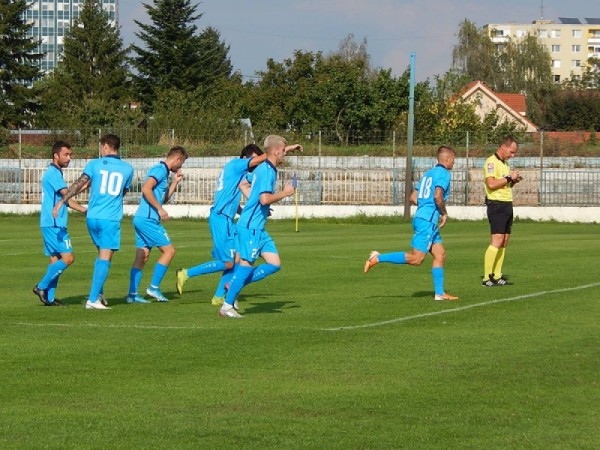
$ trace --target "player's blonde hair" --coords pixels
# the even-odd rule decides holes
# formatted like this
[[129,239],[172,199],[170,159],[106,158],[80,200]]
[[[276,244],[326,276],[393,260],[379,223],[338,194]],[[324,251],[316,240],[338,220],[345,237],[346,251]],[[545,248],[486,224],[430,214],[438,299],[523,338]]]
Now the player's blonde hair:
[[286,139],[278,135],[268,135],[265,139],[264,141],[263,148],[268,151],[270,149],[275,146],[283,144],[285,146],[287,143]]

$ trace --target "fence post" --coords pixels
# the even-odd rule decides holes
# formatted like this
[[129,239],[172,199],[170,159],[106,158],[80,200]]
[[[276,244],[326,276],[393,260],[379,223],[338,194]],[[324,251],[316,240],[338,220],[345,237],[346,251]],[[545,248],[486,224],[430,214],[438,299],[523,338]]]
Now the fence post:
[[18,195],[17,200],[19,204],[22,202],[22,194],[24,181],[24,177],[22,177],[22,131],[20,127],[18,130],[18,158],[19,162],[18,167],[18,178],[17,183],[19,187],[18,190]]
[[544,162],[544,131],[542,130],[540,134],[540,181],[539,192],[538,205],[542,206],[543,194],[543,178],[544,170],[543,172]]
[[464,202],[465,206],[468,206],[469,192],[469,155],[470,135],[468,129],[466,132],[466,166],[465,187],[465,200]]
[[396,132],[397,131],[393,130],[392,135],[392,168],[395,169],[396,165],[396,151],[395,153],[396,147]]
[[323,131],[319,130],[318,135],[318,168],[320,171],[321,167],[321,154],[322,136],[322,132]]

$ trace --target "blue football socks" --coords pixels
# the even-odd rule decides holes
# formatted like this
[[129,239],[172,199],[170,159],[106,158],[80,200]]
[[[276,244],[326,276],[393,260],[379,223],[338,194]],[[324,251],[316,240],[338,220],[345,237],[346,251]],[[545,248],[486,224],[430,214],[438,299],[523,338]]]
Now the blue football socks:
[[108,276],[109,270],[110,269],[111,261],[107,260],[96,259],[92,280],[92,284],[89,296],[89,301],[94,302],[98,300],[98,296],[103,290],[104,285]]
[[257,282],[279,271],[281,267],[276,265],[270,264],[262,264],[253,269],[252,276],[248,278],[246,284]]
[[378,259],[379,263],[407,264],[406,263],[406,259],[405,252],[397,252],[393,253],[379,254]]
[[225,297],[226,293],[225,284],[230,283],[233,276],[234,270],[234,266],[233,268],[225,270],[222,275],[218,286],[214,294],[215,297]]
[[188,269],[187,268],[187,273],[188,277],[193,277],[205,274],[217,272],[226,270],[225,263],[221,261],[217,260],[213,260]]
[[46,290],[49,286],[51,282],[55,277],[59,277],[62,273],[68,266],[61,258],[52,264],[49,264],[46,272],[44,276],[41,281],[37,285],[37,287],[42,290]]
[[251,266],[238,265],[235,269],[225,300],[225,303],[232,306],[239,293],[242,289],[246,283],[246,280],[251,277],[254,268]]
[[444,267],[432,267],[432,274],[434,286],[435,295],[442,295],[445,293],[444,286]]
[[151,287],[158,289],[162,280],[167,272],[168,268],[169,267],[157,262],[154,267],[153,275],[150,283]]
[[138,293],[139,284],[140,284],[142,277],[143,273],[141,269],[133,267],[132,267],[130,271],[130,275],[129,294],[134,295]]

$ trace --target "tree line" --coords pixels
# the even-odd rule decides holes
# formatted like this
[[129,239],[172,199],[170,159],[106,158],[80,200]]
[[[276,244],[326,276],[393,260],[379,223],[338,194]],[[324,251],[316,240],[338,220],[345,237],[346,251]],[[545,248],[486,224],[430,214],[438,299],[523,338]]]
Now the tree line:
[[[64,52],[53,73],[41,74],[36,64],[44,55],[35,52],[38,43],[27,36],[30,26],[23,18],[28,6],[27,0],[0,2],[0,127],[5,129],[26,128],[70,129],[150,126],[187,132],[217,140],[239,125],[239,118],[250,118],[255,126],[263,130],[332,130],[340,143],[359,130],[404,130],[407,123],[410,72],[408,68],[398,77],[388,68],[376,68],[371,64],[366,38],[358,42],[351,33],[341,42],[337,51],[328,53],[297,50],[285,61],[268,60],[256,80],[244,81],[240,73],[233,70],[228,47],[217,29],[209,26],[201,30],[196,25],[202,16],[193,0],[154,0],[143,5],[149,18],[148,22],[135,21],[139,43],[125,49],[119,30],[111,26],[109,17],[98,0],[86,0],[80,8],[80,14],[64,37]],[[507,133],[519,133],[513,124],[502,122],[493,111],[482,119],[476,115],[472,105],[462,103],[457,95],[472,80],[482,80],[497,92],[526,92],[530,119],[547,130],[600,130],[600,62],[592,60],[581,79],[573,79],[558,86],[552,83],[550,56],[534,35],[507,43],[503,49],[496,48],[484,31],[465,19],[459,26],[458,41],[453,50],[453,65],[447,72],[417,84],[415,91],[415,137],[436,136],[441,141],[456,135],[457,130],[469,130],[475,139],[490,140]]]

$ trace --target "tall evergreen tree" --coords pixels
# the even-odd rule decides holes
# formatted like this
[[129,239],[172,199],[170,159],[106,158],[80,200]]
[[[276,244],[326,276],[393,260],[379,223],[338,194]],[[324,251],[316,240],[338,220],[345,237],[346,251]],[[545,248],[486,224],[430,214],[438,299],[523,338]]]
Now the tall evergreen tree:
[[127,84],[129,74],[126,55],[119,30],[112,26],[107,12],[103,10],[100,0],[85,0],[79,16],[64,37],[64,53],[54,73],[49,76],[45,85],[46,91],[42,97],[44,109],[39,121],[48,126],[83,126],[94,127],[112,125],[129,99]]
[[24,0],[0,0],[0,126],[7,128],[14,128],[28,125],[39,105],[35,99],[35,90],[29,87],[35,79],[42,75],[36,63],[44,56],[34,51],[39,43],[26,35],[32,26],[24,22],[24,14],[28,7],[28,2]]
[[198,49],[202,67],[200,72],[201,82],[204,86],[210,86],[216,81],[231,77],[232,71],[232,64],[229,58],[229,47],[220,38],[220,33],[214,28],[209,26],[200,33],[199,38],[199,47]]
[[160,92],[167,92],[174,89],[186,92],[196,91],[200,88],[208,91],[209,85],[219,79],[227,79],[231,74],[231,64],[227,55],[230,48],[220,41],[218,32],[210,27],[199,34],[195,22],[203,16],[197,12],[198,4],[192,4],[191,0],[154,0],[152,4],[143,4],[151,20],[150,24],[134,21],[142,31],[135,34],[145,46],[132,45],[132,49],[135,54],[132,59],[132,64],[137,71],[135,77],[136,93],[147,109],[151,109]]

